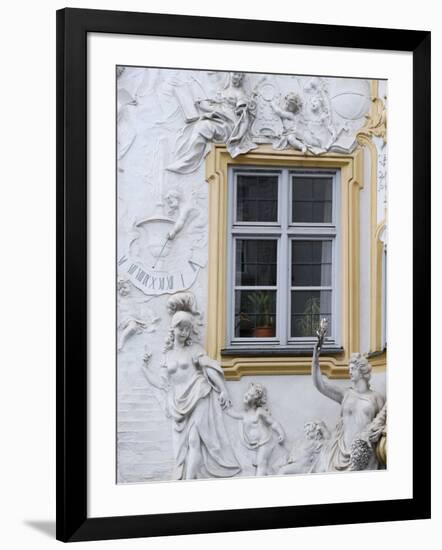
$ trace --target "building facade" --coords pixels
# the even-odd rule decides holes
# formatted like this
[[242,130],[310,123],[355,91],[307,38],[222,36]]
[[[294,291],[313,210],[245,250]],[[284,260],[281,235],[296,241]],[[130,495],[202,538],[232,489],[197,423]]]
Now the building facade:
[[[387,82],[357,79],[127,67],[117,67],[117,247],[118,255],[117,278],[118,483],[205,477],[226,477],[385,467],[385,458],[378,457],[380,437],[385,433],[387,318],[386,304],[387,258]],[[354,466],[353,440],[347,442],[349,457],[329,460],[332,445],[347,439],[350,413],[367,416],[364,426],[377,435],[352,437],[366,443],[377,460]],[[319,363],[327,394],[312,373],[312,355],[322,323],[326,330],[320,351]],[[329,454],[327,466],[314,468],[310,442],[314,439],[318,456]],[[361,384],[348,368],[352,363],[370,366]],[[179,375],[193,368],[198,379]],[[186,331],[190,325],[179,351],[180,330]]]

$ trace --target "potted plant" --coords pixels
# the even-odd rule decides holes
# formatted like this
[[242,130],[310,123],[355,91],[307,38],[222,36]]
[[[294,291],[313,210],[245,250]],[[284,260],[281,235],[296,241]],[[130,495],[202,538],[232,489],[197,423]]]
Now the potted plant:
[[253,337],[254,333],[254,327],[253,323],[250,319],[247,314],[241,312],[236,322],[235,327],[235,335],[242,337]]
[[253,332],[254,337],[264,338],[273,337],[274,335],[274,331],[271,302],[271,295],[263,290],[249,295],[248,298],[254,308],[254,310],[257,314],[256,321],[256,326]]
[[298,320],[297,323],[298,332],[299,336],[307,337],[314,336],[316,332],[319,328],[320,318],[320,302],[318,298],[314,297],[311,297],[306,300],[303,314],[303,318]]

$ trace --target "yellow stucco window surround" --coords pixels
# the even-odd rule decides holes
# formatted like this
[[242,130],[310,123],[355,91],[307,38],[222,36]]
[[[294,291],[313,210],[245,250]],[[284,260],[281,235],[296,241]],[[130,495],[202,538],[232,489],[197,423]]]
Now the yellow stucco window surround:
[[[221,350],[226,346],[227,239],[228,203],[228,167],[245,165],[299,168],[331,168],[340,170],[341,254],[339,270],[341,277],[341,328],[343,352],[332,356],[321,356],[321,367],[324,373],[333,378],[346,378],[348,371],[348,360],[351,353],[359,351],[359,293],[360,225],[359,221],[360,203],[360,190],[364,187],[363,174],[364,147],[360,144],[352,154],[328,153],[320,156],[306,155],[294,150],[274,150],[270,145],[262,145],[249,153],[232,159],[224,145],[214,145],[206,158],[206,177],[209,187],[209,252],[207,322],[206,346],[209,356],[216,358],[222,365],[226,379],[239,379],[242,375],[277,374],[306,374],[310,372],[311,357],[299,356],[242,356],[240,351],[235,355],[222,356]],[[376,339],[379,332],[378,325],[372,324],[376,335],[371,339]],[[368,147],[371,155],[376,154],[376,147]],[[378,312],[373,312],[378,322]]]

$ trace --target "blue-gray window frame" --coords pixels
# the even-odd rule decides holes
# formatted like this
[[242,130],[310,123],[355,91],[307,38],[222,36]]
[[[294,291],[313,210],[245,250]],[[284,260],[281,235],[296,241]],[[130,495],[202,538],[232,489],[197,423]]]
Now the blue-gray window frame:
[[[254,347],[265,348],[282,348],[303,349],[314,342],[315,337],[290,337],[291,309],[291,290],[302,290],[291,286],[291,240],[332,240],[332,276],[331,287],[304,287],[309,290],[332,290],[332,325],[326,340],[328,347],[339,347],[341,335],[341,287],[339,283],[338,269],[340,262],[340,170],[314,168],[302,168],[286,166],[244,166],[238,167],[230,166],[228,172],[228,198],[227,249],[226,275],[227,279],[227,315],[226,340],[228,348],[242,349]],[[275,337],[260,338],[256,337],[235,337],[235,290],[249,289],[235,284],[236,238],[247,239],[258,239],[272,238],[277,240],[277,296],[276,305],[277,313]],[[237,196],[236,187],[238,174],[247,175],[278,175],[278,216],[276,222],[240,222],[236,221],[237,205]],[[332,177],[332,223],[291,223],[292,198],[292,189],[291,180],[293,175],[297,176]],[[252,287],[257,290],[264,287]]]

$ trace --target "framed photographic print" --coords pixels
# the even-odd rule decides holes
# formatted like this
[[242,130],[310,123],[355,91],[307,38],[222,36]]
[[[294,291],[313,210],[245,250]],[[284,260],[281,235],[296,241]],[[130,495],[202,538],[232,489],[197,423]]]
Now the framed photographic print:
[[430,171],[430,36],[428,32],[74,9],[57,12],[57,297],[57,539],[70,541],[430,518]]

